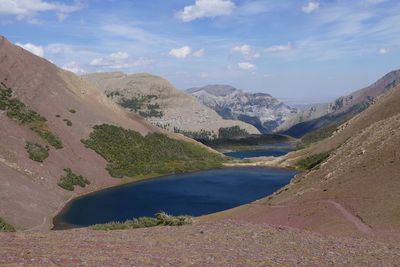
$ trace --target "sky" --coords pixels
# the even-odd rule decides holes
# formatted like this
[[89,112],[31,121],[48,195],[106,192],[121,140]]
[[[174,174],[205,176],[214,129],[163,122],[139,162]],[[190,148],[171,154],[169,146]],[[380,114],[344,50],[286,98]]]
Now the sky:
[[338,96],[347,94],[370,84],[388,72],[400,68],[400,0],[146,0],[0,0],[0,35],[63,68],[79,74],[98,72],[120,71],[128,73],[148,72],[166,78],[179,89],[215,84],[229,84],[246,91],[268,93],[292,104],[327,102]]

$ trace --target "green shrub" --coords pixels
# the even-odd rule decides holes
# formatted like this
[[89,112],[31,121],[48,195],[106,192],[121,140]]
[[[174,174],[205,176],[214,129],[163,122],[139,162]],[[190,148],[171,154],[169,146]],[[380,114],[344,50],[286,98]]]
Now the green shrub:
[[70,109],[69,112],[73,114],[77,112],[76,111],[75,109]]
[[87,147],[92,149],[104,158],[108,162],[107,169],[111,176],[119,178],[126,176],[130,177],[146,175],[161,175],[208,169],[221,167],[223,158],[219,155],[211,152],[205,148],[195,144],[169,138],[165,135],[158,133],[153,133],[143,136],[138,132],[111,125],[104,124],[95,126],[93,131],[87,140],[82,140],[82,143]]
[[28,142],[27,142],[25,147],[28,153],[30,159],[31,159],[38,162],[43,162],[49,155],[48,150],[49,152],[49,148],[48,147],[44,147],[39,144]]
[[131,229],[152,227],[161,225],[166,226],[179,226],[193,223],[192,222],[192,217],[188,216],[172,216],[162,212],[155,214],[155,218],[151,217],[141,217],[136,219],[128,220],[124,222],[112,222],[104,224],[97,224],[90,227],[91,229],[108,231],[113,230],[122,230]]
[[298,168],[305,170],[310,170],[318,166],[323,162],[330,156],[330,152],[323,152],[325,153],[315,154],[303,159],[300,159],[296,164]]
[[57,149],[63,148],[61,141],[49,130],[46,123],[46,119],[38,113],[28,108],[24,103],[17,99],[12,97],[12,90],[6,87],[4,83],[1,83],[0,88],[0,110],[5,110],[6,114],[9,118],[17,121],[21,124],[26,125],[34,132],[49,143],[51,145]]
[[[160,107],[158,103],[153,104],[149,103],[154,99],[155,99],[159,98],[155,95],[137,95],[139,96],[134,96],[129,99],[122,97],[118,103],[120,105],[125,108],[127,108],[131,111],[137,112],[143,117],[156,117],[160,118],[163,117],[164,113],[160,110]],[[112,97],[117,94],[110,94],[111,98]]]
[[9,224],[6,222],[1,218],[0,219],[0,232],[14,232],[17,230],[10,224]]
[[66,124],[68,126],[72,126],[72,122],[71,121],[67,119],[63,119],[63,120]]
[[248,135],[248,133],[245,129],[241,129],[239,126],[234,126],[232,127],[220,128],[218,137],[221,139],[228,139],[232,138],[241,137]]
[[58,184],[58,185],[64,189],[69,191],[73,191],[75,186],[85,187],[85,186],[90,184],[90,181],[80,175],[78,175],[72,172],[70,168],[67,168],[63,170],[66,172],[66,175],[62,177],[61,178]]
[[63,145],[60,139],[47,128],[47,125],[37,125],[39,126],[34,126],[30,127],[31,130],[37,134],[43,139],[47,141],[50,145],[57,149],[62,149],[63,147]]

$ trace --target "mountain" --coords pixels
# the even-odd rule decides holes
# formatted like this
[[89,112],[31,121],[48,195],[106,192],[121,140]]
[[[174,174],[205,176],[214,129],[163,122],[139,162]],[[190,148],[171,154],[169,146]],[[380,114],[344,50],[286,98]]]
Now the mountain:
[[400,239],[400,194],[400,155],[399,151],[400,143],[400,85],[382,95],[378,97],[370,107],[340,126],[332,136],[313,145],[308,148],[291,153],[280,159],[280,166],[296,166],[301,159],[311,162],[321,159],[322,163],[296,176],[289,185],[268,198],[246,207],[238,208],[236,212],[230,212],[231,218],[282,225],[319,232],[332,235],[364,237],[384,241]]
[[[159,163],[169,158],[173,163],[165,162],[165,166],[174,168],[175,164],[181,169],[194,167],[190,159],[197,165],[212,163],[208,160],[217,156],[196,142],[181,135],[169,133],[148,123],[135,113],[128,113],[110,100],[91,84],[70,72],[64,71],[42,58],[38,57],[0,37],[0,200],[0,222],[4,220],[18,229],[49,229],[51,225],[51,218],[71,197],[119,184],[124,180],[113,178],[127,176],[126,164],[132,166],[130,172],[140,171],[139,167],[152,168],[148,162],[128,163],[124,150],[128,141],[134,139],[146,144],[152,141],[160,145],[143,147],[136,145],[130,154],[132,159],[134,153],[142,153],[138,159],[147,159],[143,154],[150,155]],[[169,150],[168,158],[162,156],[164,150]],[[131,139],[120,138],[130,135]],[[110,151],[110,141],[114,149]]]
[[372,106],[343,125],[335,135],[307,149],[291,153],[281,160],[283,165],[293,165],[298,159],[333,150],[329,158],[318,167],[306,172],[298,174],[290,184],[269,197],[226,211],[197,218],[195,224],[176,227],[160,227],[113,231],[96,231],[86,228],[62,231],[35,232],[29,231],[0,235],[0,263],[18,265],[31,264],[44,265],[54,262],[61,266],[82,265],[136,265],[141,266],[164,265],[227,266],[267,265],[308,266],[397,266],[400,262],[400,220],[399,216],[400,160],[398,150],[400,140],[400,86],[379,99]]
[[185,91],[194,96],[207,106],[213,109],[225,119],[233,119],[243,121],[252,124],[262,133],[269,133],[284,122],[292,115],[298,113],[297,109],[290,107],[268,94],[260,93],[247,93],[228,85],[209,85],[204,87],[192,88]]
[[314,106],[302,111],[288,119],[274,131],[278,132],[282,132],[295,137],[300,137],[307,133],[322,127],[342,123],[365,109],[373,102],[375,98],[399,84],[400,84],[400,70],[396,70],[387,74],[374,83],[364,88],[345,96],[340,97],[331,103]]
[[112,100],[131,111],[141,114],[148,121],[154,124],[172,131],[185,132],[209,132],[213,134],[218,134],[219,129],[229,127],[238,126],[243,129],[252,134],[259,133],[257,129],[251,125],[243,122],[223,119],[213,110],[197,101],[193,96],[177,90],[173,85],[163,78],[149,74],[133,74],[129,75],[118,72],[113,73],[96,73],[83,76],[85,79],[94,84]]

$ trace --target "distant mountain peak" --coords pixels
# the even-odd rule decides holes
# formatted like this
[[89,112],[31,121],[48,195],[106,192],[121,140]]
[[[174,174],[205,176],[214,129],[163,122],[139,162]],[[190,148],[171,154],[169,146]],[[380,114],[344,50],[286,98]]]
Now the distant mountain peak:
[[207,106],[213,109],[221,116],[226,119],[234,119],[243,121],[253,125],[262,132],[266,133],[270,132],[281,124],[290,116],[294,113],[297,113],[297,109],[288,106],[277,99],[266,93],[248,93],[229,85],[215,84],[217,85],[209,85],[202,87],[191,88],[185,91],[194,96]]

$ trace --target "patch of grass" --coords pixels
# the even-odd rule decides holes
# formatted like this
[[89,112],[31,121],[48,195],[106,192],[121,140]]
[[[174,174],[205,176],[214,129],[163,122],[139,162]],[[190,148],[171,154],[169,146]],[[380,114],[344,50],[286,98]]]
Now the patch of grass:
[[72,122],[69,120],[64,118],[63,120],[66,124],[66,125],[70,127],[71,125],[72,127]]
[[310,170],[318,166],[323,162],[330,156],[330,152],[323,152],[325,153],[315,154],[310,156],[299,160],[296,165],[299,169],[306,170]]
[[91,229],[98,230],[108,231],[113,230],[119,230],[141,228],[152,227],[161,225],[166,226],[179,226],[193,223],[192,222],[192,217],[188,216],[172,216],[162,212],[155,214],[155,218],[151,217],[141,217],[136,219],[128,220],[124,222],[112,222],[104,224],[97,224],[90,227]]
[[111,125],[103,124],[95,126],[93,131],[87,140],[81,140],[87,147],[92,149],[104,158],[108,162],[107,169],[112,177],[122,178],[123,176],[132,177],[147,175],[162,175],[209,169],[222,167],[223,158],[219,155],[211,152],[205,148],[198,145],[183,141],[172,139],[160,133],[153,133],[143,136],[138,132]]
[[244,129],[242,129],[238,126],[231,126],[233,127],[220,128],[218,137],[221,139],[227,139],[241,137],[249,135],[247,131]]
[[200,131],[189,131],[181,130],[177,127],[174,127],[174,132],[182,134],[190,138],[198,140],[200,139],[203,140],[211,140],[217,138],[217,136],[213,132],[201,129]]
[[[159,98],[155,95],[137,95],[139,96],[134,96],[129,99],[122,97],[118,103],[120,105],[125,108],[127,108],[131,111],[138,112],[141,116],[146,118],[151,117],[156,117],[160,118],[164,116],[164,114],[160,109],[160,107],[158,103],[151,104],[153,103],[150,102]],[[110,94],[112,93],[108,94],[112,97],[116,96],[116,94]],[[120,95],[119,93],[118,96]]]
[[76,186],[85,187],[85,186],[90,184],[90,181],[80,175],[78,175],[72,172],[73,171],[69,168],[64,169],[64,170],[66,173],[66,175],[62,177],[61,178],[58,184],[58,185],[64,189],[69,191],[73,191],[75,189],[74,186]]
[[39,144],[28,142],[27,142],[25,147],[28,153],[30,159],[31,159],[38,162],[43,162],[49,155],[48,150],[49,152],[49,148],[48,147],[44,147]]
[[20,123],[20,124],[28,126],[31,130],[37,134],[43,139],[47,141],[50,145],[57,149],[63,148],[62,143],[58,137],[50,131],[46,123],[46,118],[42,116],[38,113],[30,109],[22,102],[16,98],[13,98],[11,88],[7,88],[5,84],[1,82],[0,87],[0,110],[5,110],[8,117]]
[[30,129],[43,139],[47,141],[50,145],[57,149],[62,149],[63,147],[63,145],[60,139],[48,129],[47,125],[39,124],[40,125],[35,125],[30,127]]
[[6,222],[1,218],[0,219],[0,232],[14,232],[17,230],[10,224],[9,224]]

